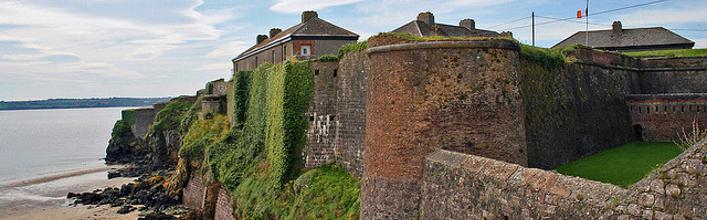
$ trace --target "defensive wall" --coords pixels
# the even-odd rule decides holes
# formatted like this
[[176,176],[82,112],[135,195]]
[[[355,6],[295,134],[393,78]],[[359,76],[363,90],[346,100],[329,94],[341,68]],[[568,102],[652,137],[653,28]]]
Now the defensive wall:
[[[315,77],[314,95],[307,113],[311,122],[307,132],[307,147],[302,155],[306,167],[315,167],[334,162],[344,165],[351,174],[362,178],[361,201],[361,219],[395,218],[399,219],[418,218],[432,219],[445,218],[528,218],[671,217],[679,218],[703,217],[705,204],[688,201],[684,198],[706,198],[696,185],[704,188],[704,159],[697,160],[705,149],[694,147],[661,169],[680,181],[656,174],[628,189],[526,167],[551,168],[636,139],[663,141],[674,137],[674,131],[686,126],[696,117],[705,122],[705,94],[637,95],[681,92],[704,93],[707,87],[705,58],[636,59],[616,54],[581,48],[568,52],[569,62],[550,64],[526,57],[515,43],[506,40],[409,42],[383,40],[370,42],[368,51],[349,53],[338,62],[310,61]],[[205,88],[205,96],[217,94],[219,111],[233,117],[234,81],[220,80]],[[219,219],[232,219],[232,203],[225,191],[220,190],[215,200],[214,216],[227,216]],[[642,134],[637,136],[635,124],[642,124]],[[197,193],[184,196],[199,198]],[[662,126],[670,122],[676,125]]]
[[634,135],[637,139],[648,141],[669,142],[679,139],[681,135],[691,132],[694,124],[701,128],[707,128],[707,93],[680,93],[678,94],[635,94],[627,96],[627,101],[631,116]]
[[518,164],[527,165],[524,118],[519,85],[519,47],[510,41],[449,41],[388,44],[379,45],[369,39],[369,49],[370,63],[365,153],[361,195],[361,219],[416,219],[420,217],[419,206],[422,195],[421,188],[425,156],[437,149],[445,149],[503,160]]

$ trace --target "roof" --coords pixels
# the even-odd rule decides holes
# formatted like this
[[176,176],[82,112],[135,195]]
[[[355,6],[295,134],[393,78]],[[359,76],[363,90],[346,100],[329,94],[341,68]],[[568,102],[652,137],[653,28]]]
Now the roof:
[[258,44],[257,44],[246,50],[235,58],[234,61],[242,59],[256,53],[261,49],[265,49],[272,46],[278,45],[283,42],[286,41],[292,37],[342,37],[357,38],[360,36],[343,28],[337,26],[317,17],[314,17],[303,23],[300,23],[289,28],[279,33],[272,37],[265,40]]
[[499,33],[492,31],[488,30],[476,29],[468,29],[463,27],[451,25],[435,23],[434,25],[430,25],[424,22],[418,20],[414,20],[392,31],[393,32],[403,32],[412,34],[418,36],[422,37],[429,36],[447,36],[451,37],[472,36],[495,37],[500,35]]
[[[653,27],[649,28],[622,29],[620,34],[615,34],[612,29],[589,31],[589,41],[587,46],[598,48],[616,48],[627,47],[650,46],[678,45],[687,44],[694,45],[694,42],[679,35],[667,29],[660,27]],[[585,35],[586,31],[581,31],[574,34],[568,38],[560,42],[552,48],[579,44],[585,45]]]

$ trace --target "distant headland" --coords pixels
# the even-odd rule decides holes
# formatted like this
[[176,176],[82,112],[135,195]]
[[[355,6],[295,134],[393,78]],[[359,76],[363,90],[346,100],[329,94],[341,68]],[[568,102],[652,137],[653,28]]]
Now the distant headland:
[[78,99],[66,98],[42,100],[22,101],[0,101],[0,111],[7,110],[20,110],[43,109],[57,109],[80,108],[120,107],[149,106],[157,103],[169,101],[171,97],[147,98],[124,98],[115,97],[111,98],[94,98]]

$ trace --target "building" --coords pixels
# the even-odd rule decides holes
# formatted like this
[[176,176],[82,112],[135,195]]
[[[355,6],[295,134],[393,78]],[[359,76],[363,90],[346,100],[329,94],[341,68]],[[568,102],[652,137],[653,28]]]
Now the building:
[[234,71],[240,71],[251,70],[263,63],[277,63],[285,60],[289,57],[307,58],[314,57],[325,54],[336,54],[342,45],[358,41],[359,36],[352,32],[332,24],[322,19],[318,18],[318,14],[314,11],[306,11],[302,13],[300,23],[283,31],[277,28],[270,29],[269,35],[258,35],[256,38],[256,45],[248,49],[233,59],[233,67]]
[[423,12],[417,15],[417,19],[410,22],[392,31],[395,33],[408,33],[420,37],[437,36],[460,37],[497,37],[501,35],[493,31],[480,29],[476,29],[474,19],[464,19],[460,21],[458,26],[438,23],[435,22],[434,15],[430,12]]
[[[593,48],[611,51],[639,51],[654,50],[677,49],[690,49],[694,46],[694,42],[679,35],[669,30],[662,27],[641,28],[629,29],[623,29],[620,21],[614,21],[611,30],[597,30],[588,32],[588,46]],[[581,31],[576,33],[551,48],[559,48],[567,46],[579,44],[586,45],[586,31]]]

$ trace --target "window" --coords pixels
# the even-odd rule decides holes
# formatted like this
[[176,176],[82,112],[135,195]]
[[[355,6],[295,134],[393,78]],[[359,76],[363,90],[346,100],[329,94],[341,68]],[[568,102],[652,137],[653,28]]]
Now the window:
[[309,45],[302,45],[300,49],[300,55],[303,56],[310,56],[311,54],[311,46]]
[[282,52],[282,61],[285,61],[286,57],[288,56],[287,51],[287,46],[285,45],[283,45]]
[[333,77],[337,77],[337,75],[338,69],[334,69],[333,73]]
[[275,63],[276,62],[275,57],[275,51],[273,48],[272,53],[272,62]]

